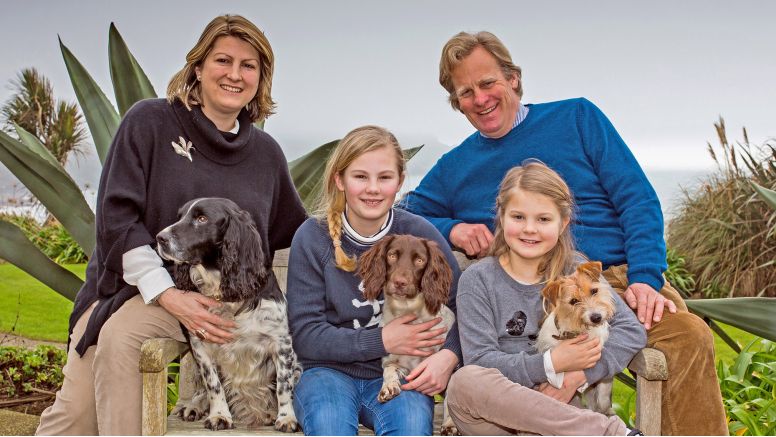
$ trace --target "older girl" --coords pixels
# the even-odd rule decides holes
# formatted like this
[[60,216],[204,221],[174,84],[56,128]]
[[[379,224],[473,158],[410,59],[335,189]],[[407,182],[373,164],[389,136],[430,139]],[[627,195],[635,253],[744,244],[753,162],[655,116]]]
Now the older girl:
[[[582,257],[575,252],[569,228],[573,209],[573,199],[568,187],[559,175],[540,162],[531,162],[510,170],[502,181],[496,202],[496,230],[489,256],[466,270],[461,278],[458,297],[461,338],[465,366],[453,376],[447,395],[449,411],[460,431],[465,435],[504,435],[518,431],[546,435],[632,435],[618,416],[610,417],[569,404],[578,388],[612,376],[621,370],[646,343],[646,331],[621,298],[617,297],[615,317],[610,324],[610,336],[603,349],[597,340],[581,336],[564,342],[542,355],[535,353],[534,344],[543,314],[541,292],[544,284],[574,270]],[[554,381],[558,387],[548,384],[548,380]]]
[[[443,349],[431,355],[420,347],[442,344],[443,340],[436,338],[443,330],[431,329],[439,320],[412,325],[413,316],[401,317],[380,328],[382,300],[370,302],[364,298],[360,284],[361,280],[354,272],[359,256],[383,237],[390,234],[410,234],[436,241],[453,267],[455,284],[460,273],[448,245],[435,228],[422,218],[392,207],[405,177],[405,161],[397,140],[389,131],[375,126],[365,126],[351,131],[340,142],[327,163],[318,217],[305,221],[294,237],[290,251],[287,299],[294,346],[304,370],[295,391],[294,406],[297,417],[307,435],[357,435],[359,422],[374,430],[377,435],[431,435],[433,423],[433,395],[444,390],[452,372],[460,360],[457,327],[448,332]],[[381,358],[389,353],[428,357],[409,374],[399,396],[385,403],[378,402],[377,397],[382,384]],[[455,311],[455,285],[450,296],[449,306]]]
[[141,431],[141,375],[138,371],[141,343],[151,337],[171,337],[185,342],[181,325],[205,341],[221,343],[231,340],[233,323],[208,312],[208,308],[221,304],[204,296],[176,289],[167,270],[153,249],[156,233],[176,220],[178,208],[196,197],[228,197],[250,213],[262,237],[263,249],[269,261],[275,249],[287,247],[305,213],[290,178],[285,158],[277,142],[252,124],[272,114],[274,103],[270,95],[274,60],[270,44],[259,29],[244,17],[224,15],[212,20],[186,58],[185,66],[171,79],[166,99],[143,100],[132,107],[126,114],[114,138],[102,173],[96,207],[97,245],[87,267],[86,282],[78,294],[70,321],[70,341],[64,382],[54,404],[43,413],[37,433],[47,435],[139,435]]

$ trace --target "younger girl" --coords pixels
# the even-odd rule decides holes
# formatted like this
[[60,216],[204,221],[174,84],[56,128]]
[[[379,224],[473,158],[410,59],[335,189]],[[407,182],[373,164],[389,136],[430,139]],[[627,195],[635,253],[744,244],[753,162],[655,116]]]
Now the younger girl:
[[[568,404],[578,389],[618,373],[646,343],[646,333],[634,314],[620,298],[616,298],[616,313],[610,324],[610,335],[603,349],[597,340],[581,336],[564,342],[542,355],[536,353],[534,345],[543,314],[541,293],[544,283],[571,272],[584,258],[575,252],[569,226],[572,217],[573,199],[568,187],[559,175],[538,161],[511,169],[502,181],[496,202],[496,230],[489,257],[467,269],[461,277],[458,296],[461,339],[465,366],[453,376],[447,394],[449,412],[463,435],[504,435],[518,431],[547,435],[625,435],[631,432],[617,416],[610,417]],[[547,381],[562,381],[557,389]]]
[[[460,272],[447,243],[434,227],[424,219],[392,206],[405,176],[405,161],[397,140],[391,133],[380,127],[366,126],[350,131],[330,156],[324,175],[324,186],[318,217],[309,219],[299,228],[292,242],[289,261],[287,293],[290,325],[295,349],[304,371],[294,393],[294,409],[306,435],[357,435],[359,422],[374,430],[377,435],[431,435],[433,423],[433,395],[444,390],[452,372],[460,361],[460,347],[456,325],[447,334],[446,340],[436,338],[444,329],[431,329],[439,320],[412,325],[413,316],[401,317],[380,328],[383,300],[367,301],[363,296],[360,278],[355,274],[358,257],[377,241],[389,234],[410,234],[436,241],[454,270],[453,284],[457,284]],[[399,396],[385,403],[378,402],[377,397],[382,384],[381,358],[389,353],[429,357],[408,375]],[[433,355],[418,348],[444,343],[443,349]],[[448,306],[455,312],[455,285],[453,285]]]

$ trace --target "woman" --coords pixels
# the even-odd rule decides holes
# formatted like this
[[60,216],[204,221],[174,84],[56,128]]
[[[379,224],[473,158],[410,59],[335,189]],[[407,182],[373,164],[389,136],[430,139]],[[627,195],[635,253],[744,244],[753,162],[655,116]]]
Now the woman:
[[[326,166],[319,217],[306,220],[294,237],[290,254],[287,299],[294,347],[304,370],[295,390],[294,411],[306,435],[357,435],[359,422],[374,430],[376,435],[431,435],[433,426],[433,395],[442,392],[460,360],[460,345],[455,324],[444,340],[437,338],[445,329],[432,329],[440,319],[412,325],[413,316],[399,317],[383,327],[378,327],[382,314],[382,301],[365,300],[355,269],[358,257],[387,234],[409,234],[434,240],[444,252],[454,271],[453,284],[457,284],[460,272],[448,245],[432,225],[424,219],[392,206],[405,176],[405,160],[396,138],[384,128],[365,126],[349,132],[332,153]],[[383,382],[381,359],[389,353],[427,357],[407,376],[400,395],[385,403],[380,403],[377,398]],[[443,348],[434,354],[419,348],[442,344]],[[455,312],[455,285],[453,285],[448,306]]]
[[64,383],[53,405],[42,414],[37,434],[137,435],[141,433],[141,376],[138,370],[141,342],[151,337],[171,337],[185,342],[181,326],[206,341],[221,343],[231,340],[232,323],[207,311],[220,303],[199,294],[176,289],[159,256],[152,250],[156,233],[176,220],[178,208],[191,199],[201,197],[227,197],[251,213],[262,239],[263,249],[270,257],[276,249],[286,247],[306,215],[289,175],[285,158],[275,140],[252,124],[271,115],[274,105],[270,94],[274,59],[268,40],[258,28],[243,17],[223,15],[210,22],[186,58],[186,65],[170,81],[166,99],[142,100],[127,112],[114,138],[101,177],[96,209],[97,246],[87,268],[86,282],[77,297],[70,321],[70,341]]

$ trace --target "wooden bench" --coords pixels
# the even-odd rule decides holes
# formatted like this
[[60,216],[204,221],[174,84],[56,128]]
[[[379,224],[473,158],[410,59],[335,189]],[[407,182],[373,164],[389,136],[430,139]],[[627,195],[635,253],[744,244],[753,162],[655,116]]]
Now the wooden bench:
[[[188,354],[188,345],[169,338],[156,338],[145,341],[141,348],[140,371],[143,376],[142,435],[202,435],[206,434],[233,435],[255,434],[260,435],[275,435],[280,434],[270,426],[248,430],[244,424],[236,424],[236,429],[213,432],[204,428],[202,421],[186,422],[175,416],[167,416],[167,392],[168,366],[174,359],[181,357],[179,388],[179,401],[190,399],[193,394],[195,367],[191,354]],[[647,435],[659,435],[661,427],[661,406],[662,382],[668,378],[667,366],[664,355],[658,350],[646,348],[637,354],[627,367],[637,375],[636,416],[636,426]],[[288,250],[276,252],[273,268],[281,288],[285,292],[287,279]],[[441,404],[436,404],[434,429],[437,434],[441,423]],[[472,263],[460,254],[456,253],[462,271]],[[369,435],[373,432],[361,426],[359,430],[359,435]]]

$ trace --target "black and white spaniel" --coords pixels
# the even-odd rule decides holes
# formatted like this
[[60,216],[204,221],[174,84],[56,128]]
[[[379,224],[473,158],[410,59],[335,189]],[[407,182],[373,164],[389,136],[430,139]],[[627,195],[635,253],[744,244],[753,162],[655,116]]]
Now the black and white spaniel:
[[175,282],[178,289],[196,291],[222,302],[224,306],[210,310],[223,318],[235,320],[234,341],[224,344],[205,342],[202,330],[187,336],[201,377],[201,383],[190,402],[177,406],[174,412],[187,421],[198,420],[206,415],[205,427],[214,430],[234,428],[234,420],[250,426],[273,425],[277,431],[294,432],[299,428],[292,406],[292,392],[301,372],[293,348],[288,326],[285,298],[271,270],[267,269],[259,235],[249,213],[241,209],[231,200],[220,198],[200,198],[188,202],[179,211],[179,220],[157,234],[157,250],[160,256],[175,263]]

